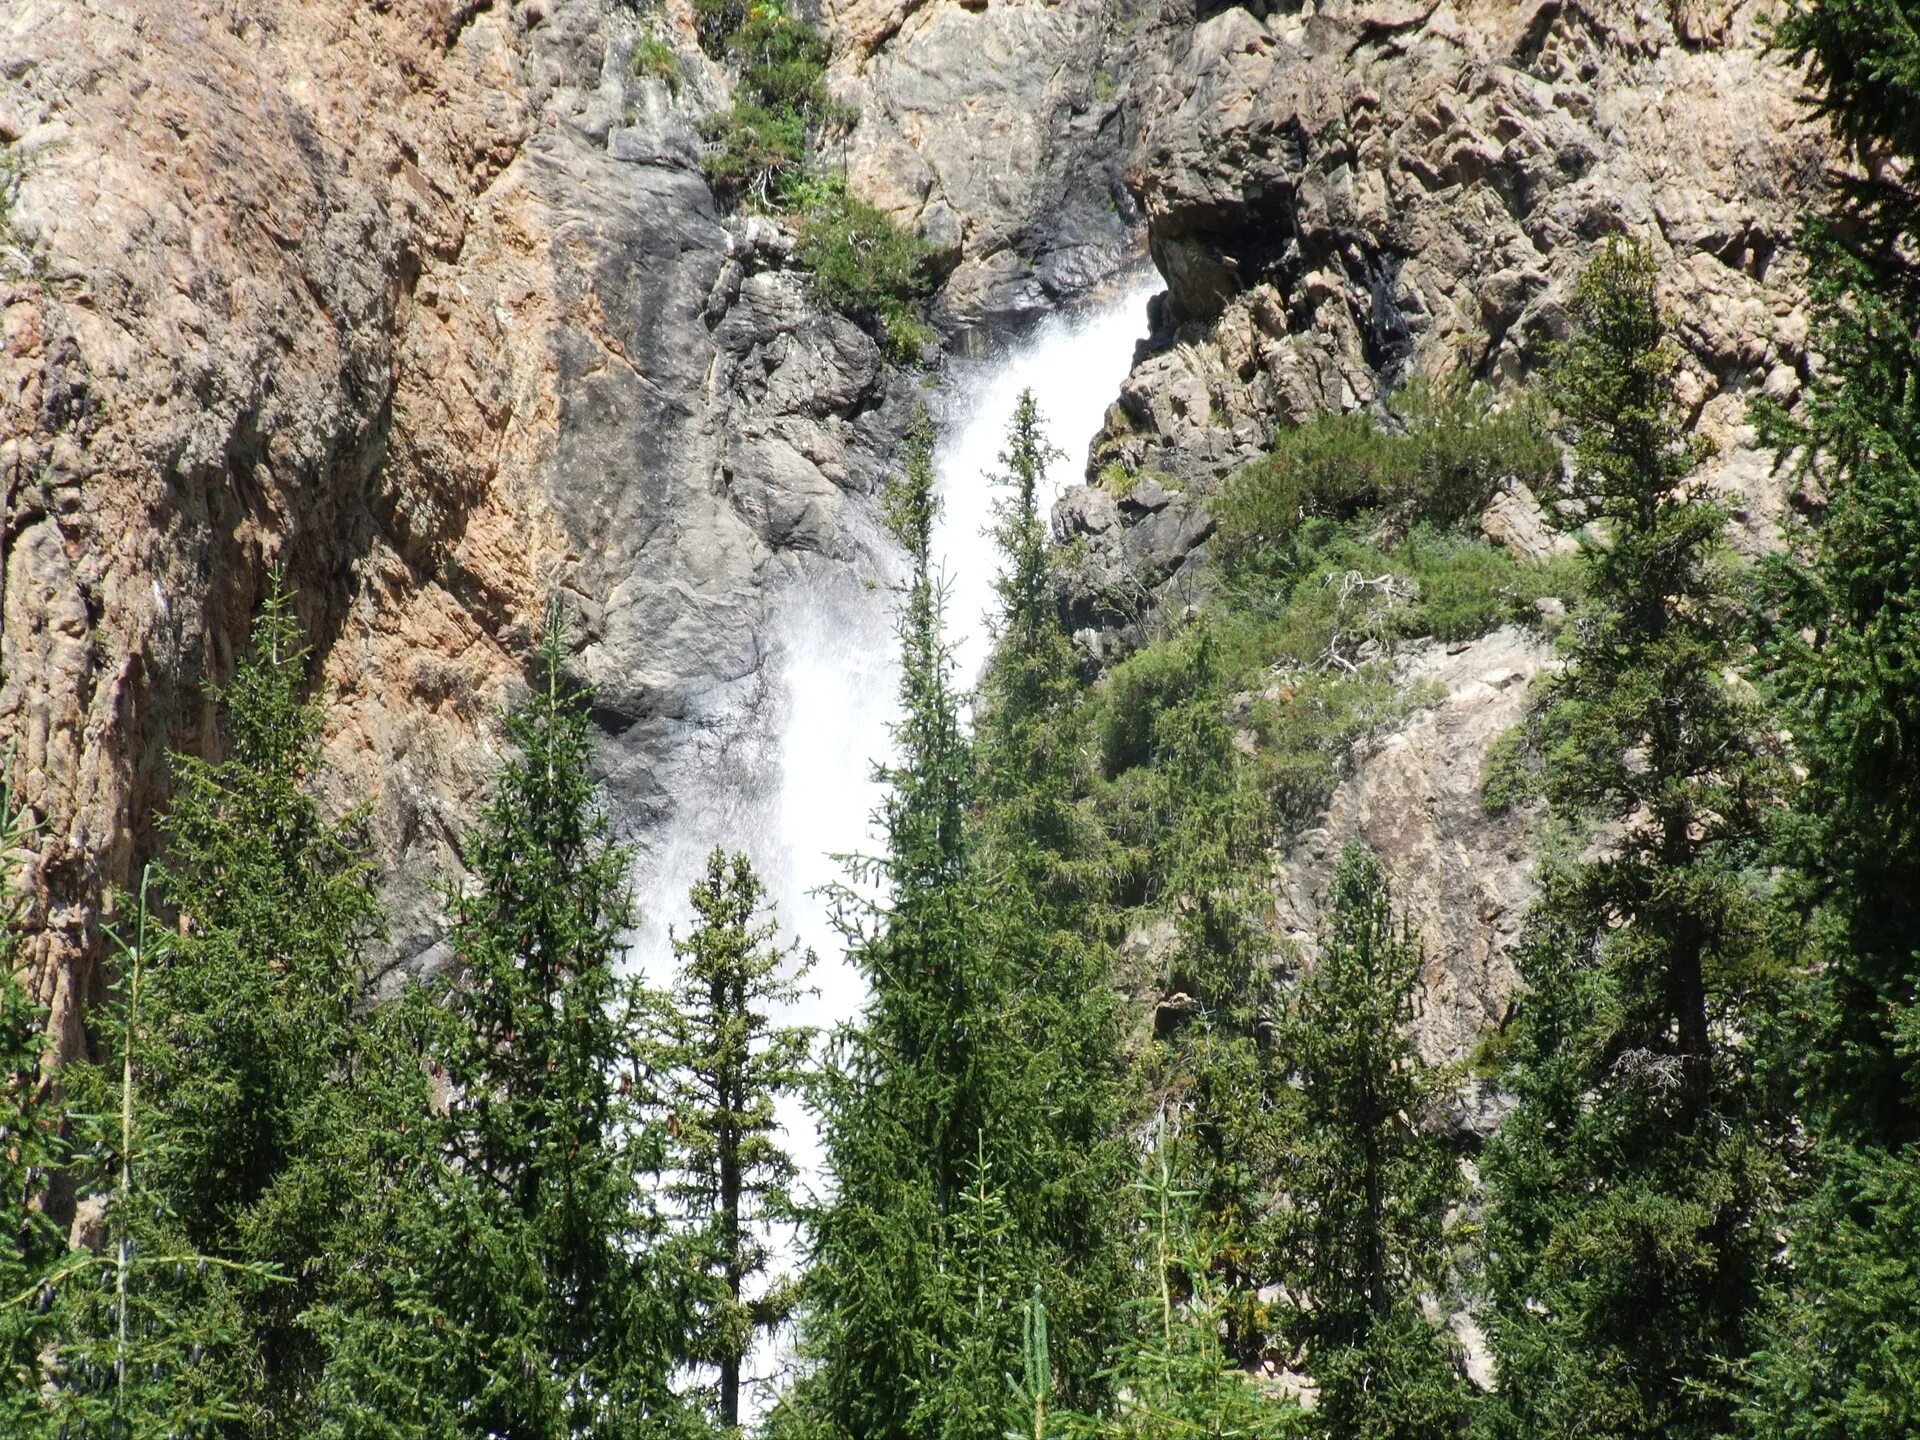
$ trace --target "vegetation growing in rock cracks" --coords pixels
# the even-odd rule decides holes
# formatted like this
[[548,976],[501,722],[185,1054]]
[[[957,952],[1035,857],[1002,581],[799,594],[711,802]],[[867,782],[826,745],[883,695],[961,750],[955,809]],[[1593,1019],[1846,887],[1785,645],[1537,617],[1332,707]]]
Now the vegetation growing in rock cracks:
[[902,362],[915,361],[932,337],[917,309],[934,284],[929,248],[919,236],[850,191],[844,177],[816,162],[829,139],[851,127],[853,114],[829,95],[824,84],[828,43],[810,24],[790,14],[780,0],[702,0],[696,7],[701,42],[710,54],[735,70],[733,106],[706,119],[706,174],[718,193],[731,203],[797,216],[799,234],[798,260],[810,271],[811,292],[823,303],[877,331],[890,357]]

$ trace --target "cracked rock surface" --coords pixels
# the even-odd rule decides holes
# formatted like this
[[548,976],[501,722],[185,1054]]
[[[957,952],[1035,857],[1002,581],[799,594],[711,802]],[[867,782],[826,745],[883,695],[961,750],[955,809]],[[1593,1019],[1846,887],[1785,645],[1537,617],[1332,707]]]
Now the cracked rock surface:
[[0,477],[4,477],[5,589],[0,625],[0,743],[14,748],[19,795],[41,824],[28,868],[30,953],[62,1052],[81,1048],[80,1009],[99,986],[103,912],[154,849],[170,749],[213,745],[208,680],[228,675],[273,566],[297,588],[329,696],[325,783],[338,810],[363,801],[390,873],[391,955],[402,962],[432,945],[453,841],[493,763],[491,714],[515,691],[549,592],[559,591],[574,621],[578,669],[599,688],[609,787],[637,837],[673,803],[683,759],[718,726],[749,723],[766,612],[783,584],[809,567],[854,559],[856,522],[906,421],[907,388],[863,331],[811,304],[774,244],[714,210],[691,117],[716,91],[684,28],[686,96],[629,74],[633,13],[603,0],[358,5],[151,0],[135,8],[17,0],[0,19],[0,141],[21,174],[0,259]]
[[[1820,193],[1830,145],[1802,102],[1800,74],[1765,46],[1769,3],[1627,3],[1623,0],[1332,0],[1299,8],[1228,7],[1203,19],[1161,53],[1159,71],[1134,78],[1141,111],[1127,179],[1147,218],[1152,254],[1168,284],[1148,353],[1139,358],[1094,446],[1091,468],[1162,475],[1202,494],[1262,450],[1275,427],[1371,404],[1410,375],[1461,371],[1503,385],[1533,374],[1566,331],[1572,283],[1606,236],[1636,235],[1653,246],[1687,361],[1681,385],[1698,427],[1720,444],[1711,474],[1754,546],[1776,538],[1786,486],[1744,419],[1757,394],[1791,406],[1809,370],[1804,284],[1788,242]],[[1119,528],[1089,546],[1095,587],[1129,540]],[[1160,553],[1158,569],[1173,574],[1186,555]]]
[[[643,18],[621,0],[142,0],[12,0],[0,17],[0,158],[12,174],[0,237],[0,730],[37,830],[28,867],[30,954],[63,1053],[80,1050],[82,1007],[98,990],[111,897],[155,851],[170,748],[206,754],[216,742],[206,681],[226,677],[274,566],[296,587],[329,698],[325,785],[336,810],[364,801],[384,861],[396,965],[431,955],[452,845],[495,758],[492,713],[514,695],[550,593],[572,617],[578,670],[597,687],[606,779],[620,816],[643,847],[684,798],[695,761],[763,742],[770,617],[788,585],[826,572],[852,584],[875,567],[869,502],[905,428],[916,391],[859,327],[812,304],[776,224],[720,214],[700,173],[699,115],[725,102],[725,75],[696,48],[685,0]],[[861,110],[841,156],[858,190],[925,232],[952,265],[934,314],[956,343],[1026,319],[1124,266],[1146,235],[1169,290],[1093,455],[1130,484],[1069,493],[1056,521],[1081,558],[1066,597],[1091,644],[1205,593],[1206,494],[1279,424],[1370,402],[1408,374],[1460,367],[1501,384],[1530,374],[1563,328],[1570,280],[1607,233],[1643,234],[1655,245],[1689,356],[1684,388],[1751,545],[1776,535],[1784,488],[1743,424],[1753,394],[1792,404],[1808,371],[1807,320],[1789,240],[1828,154],[1788,68],[1762,48],[1767,6],[1742,0],[1338,0],[1296,8],[1117,0],[823,0],[834,91]],[[1424,657],[1449,698],[1358,759],[1323,828],[1302,840],[1276,881],[1284,929],[1310,931],[1317,876],[1349,832],[1373,837],[1417,914],[1484,916],[1431,935],[1430,1051],[1453,1055],[1510,985],[1503,928],[1524,901],[1526,858],[1459,791],[1526,683],[1481,684],[1504,661]],[[1529,496],[1512,494],[1485,518],[1487,534],[1522,551],[1550,546]],[[678,85],[631,74],[640,24],[679,55]]]

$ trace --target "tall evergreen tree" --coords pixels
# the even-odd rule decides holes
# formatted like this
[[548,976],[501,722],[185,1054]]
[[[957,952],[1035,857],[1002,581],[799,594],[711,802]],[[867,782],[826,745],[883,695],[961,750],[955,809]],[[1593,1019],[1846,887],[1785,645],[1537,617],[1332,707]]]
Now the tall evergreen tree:
[[[814,1363],[781,1423],[811,1422],[829,1435],[985,1440],[1020,1422],[1021,1406],[1006,1381],[1020,1366],[1023,1318],[1035,1288],[1084,1332],[1063,1347],[1049,1382],[1066,1394],[1092,1391],[1117,1270],[1105,1177],[1117,1175],[1109,1009],[1098,992],[1101,952],[1076,930],[1077,898],[1062,884],[1063,836],[1036,836],[1014,819],[1036,780],[1023,737],[1071,718],[1056,685],[1027,685],[1063,654],[1043,583],[1044,542],[1010,559],[1003,645],[982,713],[994,770],[984,775],[960,718],[930,552],[934,504],[931,429],[921,426],[886,508],[914,568],[900,623],[903,715],[880,815],[887,846],[860,871],[882,895],[878,903],[849,905],[851,955],[868,979],[872,997],[858,1025],[842,1036],[823,1089],[824,1130],[835,1195],[816,1220],[803,1333]],[[1044,450],[1030,403],[1009,444],[1016,494],[1002,525],[1031,538]],[[1071,777],[1048,774],[1049,810],[1072,805]]]
[[566,640],[557,609],[549,613],[530,696],[506,718],[512,752],[501,766],[479,825],[463,846],[471,883],[454,900],[452,943],[461,968],[443,1061],[452,1090],[446,1132],[456,1184],[442,1225],[465,1233],[469,1249],[451,1266],[440,1302],[470,1341],[446,1358],[450,1380],[466,1396],[463,1433],[583,1437],[658,1435],[683,1418],[668,1373],[682,1343],[675,1305],[657,1270],[661,1223],[650,1194],[660,1162],[658,1128],[648,1124],[642,986],[621,972],[633,912],[626,877],[629,855],[614,842],[590,772],[589,695],[565,676]]
[[40,1392],[57,1318],[50,1315],[55,1290],[70,1267],[64,1236],[46,1211],[55,1170],[65,1160],[63,1108],[41,1074],[45,1046],[41,1008],[35,1004],[18,969],[23,905],[14,876],[28,831],[14,803],[11,772],[0,776],[0,1138],[0,1281],[0,1422],[8,1434],[26,1437],[52,1433],[47,1405]]
[[102,1063],[71,1066],[64,1077],[75,1098],[73,1173],[80,1192],[106,1204],[106,1252],[90,1270],[111,1275],[111,1288],[88,1295],[67,1287],[59,1391],[70,1420],[110,1434],[169,1433],[191,1421],[231,1434],[295,1434],[319,1364],[301,1320],[326,1283],[334,1207],[348,1181],[334,1164],[339,1135],[319,1121],[352,1049],[361,947],[379,925],[364,837],[355,817],[328,823],[308,787],[318,756],[320,710],[304,696],[308,653],[289,596],[276,579],[232,682],[218,690],[227,754],[219,759],[175,756],[177,790],[161,825],[167,844],[152,887],[179,917],[166,926],[149,914],[149,886],[129,903],[130,927],[119,933],[120,1000],[95,1017]]
[[1911,176],[1920,151],[1920,41],[1908,12],[1890,0],[1807,0],[1791,9],[1776,38],[1804,61],[1857,165],[1805,236],[1822,367],[1797,417],[1765,416],[1773,440],[1805,457],[1820,508],[1797,564],[1783,562],[1772,594],[1771,673],[1805,778],[1782,850],[1798,879],[1796,899],[1812,917],[1809,971],[1788,1013],[1787,1051],[1813,1148],[1807,1159],[1807,1192],[1788,1232],[1789,1277],[1749,1373],[1748,1433],[1792,1440],[1891,1440],[1920,1428],[1920,1083],[1920,701],[1920,259],[1913,250],[1920,204]]
[[[1180,1188],[1178,1164],[1163,1112],[1156,1125],[1154,1149],[1144,1159],[1137,1187],[1142,1195],[1144,1253],[1137,1270],[1147,1289],[1132,1304],[1128,1336],[1119,1347],[1112,1375],[1111,1404],[1101,1413],[1069,1417],[1066,1433],[1089,1440],[1283,1440],[1315,1433],[1296,1401],[1263,1394],[1222,1344],[1230,1329],[1230,1306],[1221,1291],[1217,1265],[1196,1225],[1193,1192]],[[1035,1427],[1035,1440],[1046,1440],[1045,1426]],[[1030,1380],[1028,1391],[1042,1393]]]
[[1259,1361],[1276,1342],[1274,1314],[1260,1295],[1283,1274],[1286,1235],[1278,1202],[1297,1125],[1298,1094],[1290,1084],[1279,1039],[1284,1002],[1272,936],[1260,920],[1268,840],[1273,831],[1272,805],[1239,757],[1219,696],[1221,663],[1213,631],[1203,615],[1175,654],[1178,671],[1144,716],[1149,760],[1139,818],[1151,887],[1148,898],[1175,921],[1143,1079],[1175,1106],[1183,1141],[1177,1153],[1181,1186],[1192,1191],[1200,1242],[1216,1269],[1229,1352],[1243,1365]]
[[876,902],[847,891],[841,898],[850,956],[867,979],[871,995],[861,1020],[838,1036],[822,1079],[820,1119],[834,1195],[813,1220],[802,1337],[812,1365],[776,1420],[803,1433],[877,1440],[938,1435],[972,1411],[947,1414],[954,1360],[975,1320],[964,1273],[954,1268],[954,1233],[980,1147],[1005,1109],[1003,996],[984,964],[968,822],[974,771],[942,628],[942,587],[932,568],[931,541],[936,505],[932,467],[933,431],[924,417],[909,437],[905,468],[885,497],[886,516],[913,564],[900,622],[902,718],[895,728],[896,762],[876,769],[887,790],[878,818],[886,836],[883,854],[854,864],[855,877],[881,893]]
[[1114,1333],[1124,1289],[1123,1211],[1131,1165],[1121,1133],[1125,1102],[1120,1075],[1118,996],[1112,980],[1107,842],[1090,810],[1092,735],[1075,653],[1061,619],[1046,525],[1039,511],[1040,488],[1056,452],[1030,390],[1016,404],[1002,453],[995,535],[1002,561],[994,647],[976,705],[978,871],[997,902],[983,912],[984,939],[1005,974],[1026,1062],[1025,1086],[1041,1110],[1024,1163],[1034,1189],[1021,1222],[1047,1238],[1045,1270],[1030,1277],[1054,1322],[1050,1374],[1062,1404],[1096,1404],[1098,1367]]
[[[39,1299],[54,1321],[52,1343],[44,1350],[43,1418],[48,1434],[91,1433],[113,1438],[194,1433],[233,1435],[291,1433],[301,1386],[289,1383],[308,1363],[302,1354],[275,1376],[263,1375],[258,1294],[269,1286],[291,1284],[279,1267],[237,1251],[211,1257],[193,1247],[168,1196],[148,1179],[150,1172],[167,1173],[175,1142],[141,1092],[148,1078],[148,1026],[141,1000],[150,965],[165,961],[175,936],[149,909],[151,867],[136,897],[122,897],[123,925],[113,930],[119,974],[114,1004],[94,1019],[112,1065],[74,1065],[65,1072],[72,1099],[67,1169],[100,1227],[57,1267]],[[326,1237],[315,1233],[304,1246],[309,1267],[321,1263]]]
[[1294,1287],[1306,1301],[1292,1325],[1321,1393],[1315,1419],[1331,1440],[1434,1440],[1464,1431],[1470,1398],[1445,1331],[1426,1320],[1421,1301],[1445,1293],[1451,1256],[1445,1221],[1449,1207],[1465,1197],[1459,1167],[1438,1136],[1419,1130],[1441,1096],[1440,1078],[1423,1063],[1408,1034],[1422,954],[1418,938],[1393,911],[1389,889],[1375,854],[1356,841],[1344,852],[1326,901],[1329,919],[1318,956],[1303,983],[1287,1038],[1289,1059],[1302,1094],[1296,1160],[1288,1173],[1298,1256]]
[[768,1277],[777,1232],[793,1218],[793,1160],[783,1147],[776,1103],[804,1093],[812,1030],[772,1024],[771,1011],[800,997],[799,979],[813,959],[777,945],[774,920],[760,921],[766,893],[746,857],[714,849],[690,894],[697,919],[691,933],[673,944],[678,966],[672,990],[660,998],[649,1062],[662,1074],[663,1104],[670,1118],[666,1190],[680,1222],[678,1269],[691,1293],[692,1323],[684,1360],[717,1370],[713,1413],[725,1432],[739,1428],[743,1365],[759,1342],[790,1319],[795,1297],[790,1277]]
[[1723,515],[1694,478],[1705,447],[1687,438],[1673,378],[1679,362],[1655,295],[1655,266],[1643,246],[1612,241],[1582,277],[1575,298],[1576,333],[1557,365],[1552,390],[1575,442],[1563,517],[1604,532],[1586,551],[1590,598],[1564,644],[1565,668],[1546,689],[1547,794],[1561,814],[1612,822],[1595,858],[1569,862],[1545,885],[1520,956],[1523,984],[1508,1078],[1520,1105],[1489,1150],[1488,1272],[1502,1401],[1492,1412],[1498,1434],[1708,1437],[1726,1428],[1728,1407],[1707,1388],[1722,1358],[1743,1355],[1772,1246],[1764,1218],[1776,1178],[1755,1106],[1750,1020],[1773,978],[1754,875],[1761,811],[1777,797],[1761,714],[1728,680],[1740,631],[1722,560]]

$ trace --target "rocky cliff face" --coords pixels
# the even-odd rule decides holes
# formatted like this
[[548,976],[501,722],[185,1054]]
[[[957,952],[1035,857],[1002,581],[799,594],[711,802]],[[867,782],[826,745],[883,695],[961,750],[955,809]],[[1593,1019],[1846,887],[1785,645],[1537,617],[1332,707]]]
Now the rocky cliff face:
[[[1764,47],[1770,6],[1725,0],[1663,4],[1584,0],[1496,4],[1438,0],[1332,1],[1301,7],[1225,7],[1170,35],[1143,75],[1126,181],[1146,214],[1152,254],[1168,286],[1153,332],[1094,446],[1090,470],[1112,467],[1128,479],[1123,500],[1095,488],[1068,495],[1055,519],[1085,557],[1068,582],[1068,601],[1095,649],[1109,648],[1205,587],[1206,493],[1263,447],[1272,430],[1323,410],[1364,407],[1410,375],[1461,371],[1503,386],[1526,378],[1566,330],[1570,285],[1605,236],[1635,234],[1655,247],[1687,357],[1683,388],[1698,428],[1719,444],[1709,480],[1731,503],[1747,546],[1775,544],[1788,486],[1745,422],[1756,395],[1792,405],[1808,372],[1808,324],[1791,236],[1822,187],[1828,142],[1801,102],[1798,74]],[[1477,795],[1489,745],[1522,711],[1528,681],[1547,660],[1543,641],[1502,632],[1459,654],[1409,657],[1407,676],[1440,681],[1446,699],[1356,761],[1323,825],[1276,859],[1276,921],[1310,953],[1318,895],[1345,840],[1359,834],[1377,847],[1429,945],[1421,1044],[1434,1056],[1459,1055],[1504,1008],[1513,983],[1509,950],[1530,892],[1522,833],[1482,816]],[[1530,495],[1501,495],[1483,521],[1489,538],[1532,554],[1549,544]]]
[[[561,593],[600,703],[610,789],[639,839],[683,799],[693,758],[751,742],[766,695],[766,621],[786,585],[819,569],[864,568],[867,503],[904,426],[915,391],[856,326],[811,304],[776,226],[720,215],[700,174],[696,116],[724,100],[725,77],[697,51],[683,0],[640,14],[624,0],[389,0],[385,3],[15,0],[0,17],[0,138],[8,179],[0,219],[0,446],[5,550],[0,608],[0,735],[40,828],[29,869],[35,961],[67,1052],[98,974],[103,906],[151,852],[169,748],[214,744],[206,681],[226,674],[273,565],[297,587],[331,693],[328,782],[340,807],[364,800],[392,872],[393,956],[418,958],[437,934],[432,886],[490,761],[488,714],[512,692],[548,594]],[[1127,497],[1070,496],[1061,524],[1088,541],[1087,620],[1109,628],[1151,611],[1165,581],[1204,567],[1204,491],[1279,424],[1323,405],[1360,406],[1413,369],[1521,376],[1562,326],[1567,282],[1600,236],[1624,228],[1656,238],[1685,321],[1699,422],[1725,441],[1721,472],[1762,534],[1780,492],[1740,426],[1751,393],[1791,400],[1805,372],[1805,324],[1784,242],[1818,179],[1822,139],[1800,120],[1793,76],[1761,51],[1763,8],[1714,0],[1667,9],[1552,0],[1523,6],[1396,0],[1272,11],[1141,0],[825,0],[836,90],[861,111],[842,155],[856,187],[925,231],[955,265],[935,312],[957,344],[1052,305],[1137,255],[1143,227],[1170,289],[1094,457],[1148,475]],[[1442,675],[1453,699],[1362,760],[1327,824],[1282,874],[1283,922],[1310,930],[1314,868],[1349,829],[1380,842],[1418,909],[1485,892],[1482,928],[1446,938],[1450,1036],[1501,1002],[1504,927],[1525,893],[1506,832],[1444,819],[1541,656],[1516,650]],[[635,76],[628,58],[643,26],[679,53],[680,84]],[[1489,526],[1525,534],[1521,496]]]
[[19,177],[8,213],[0,472],[5,478],[5,579],[0,720],[24,801],[41,823],[29,871],[35,958],[63,1050],[79,1046],[78,1007],[96,981],[101,909],[154,847],[150,816],[166,791],[166,750],[212,744],[207,681],[227,673],[273,565],[298,588],[331,696],[327,779],[341,808],[366,801],[379,845],[392,860],[393,953],[405,959],[435,936],[433,881],[490,761],[487,715],[512,689],[550,589],[572,610],[583,672],[599,686],[612,789],[637,825],[673,802],[675,766],[700,735],[735,721],[754,696],[762,617],[782,582],[808,565],[852,558],[849,530],[905,422],[906,387],[859,328],[810,304],[772,229],[722,219],[702,178],[690,114],[716,87],[691,54],[686,102],[628,72],[636,18],[599,2],[233,6],[170,0],[130,8],[23,0],[0,18],[0,138]]

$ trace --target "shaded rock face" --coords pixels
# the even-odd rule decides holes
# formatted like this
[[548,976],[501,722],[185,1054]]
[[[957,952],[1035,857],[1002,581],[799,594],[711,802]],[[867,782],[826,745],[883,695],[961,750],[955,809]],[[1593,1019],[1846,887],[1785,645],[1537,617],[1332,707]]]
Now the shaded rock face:
[[[1801,217],[1820,200],[1830,143],[1802,104],[1800,75],[1763,46],[1770,6],[1729,1],[1703,6],[1544,0],[1518,5],[1436,0],[1333,0],[1299,7],[1208,7],[1190,28],[1170,31],[1134,77],[1127,183],[1147,216],[1152,255],[1169,287],[1153,311],[1154,329],[1091,451],[1099,483],[1063,495],[1052,518],[1066,551],[1061,596],[1091,664],[1106,663],[1208,595],[1207,498],[1233,470],[1262,453],[1273,431],[1327,410],[1364,409],[1411,376],[1463,372],[1505,388],[1537,372],[1567,330],[1574,279],[1608,235],[1635,235],[1652,246],[1685,361],[1679,388],[1698,430],[1718,443],[1707,477],[1733,510],[1737,545],[1776,546],[1788,485],[1745,421],[1757,395],[1792,406],[1809,371],[1803,277],[1788,244]],[[1519,718],[1550,651],[1543,636],[1506,628],[1465,647],[1417,647],[1400,659],[1404,683],[1438,685],[1443,698],[1359,753],[1318,826],[1282,844],[1273,881],[1275,925],[1310,965],[1339,851],[1354,837],[1373,844],[1426,947],[1416,1037],[1430,1060],[1460,1059],[1505,1012],[1516,981],[1511,952],[1533,892],[1533,853],[1523,818],[1484,815],[1480,799],[1488,747]],[[1513,485],[1482,517],[1487,538],[1535,560],[1566,548],[1523,486]],[[1497,1124],[1498,1104],[1461,1122],[1470,1131]]]
[[[207,681],[227,676],[274,565],[296,586],[330,699],[325,784],[337,810],[363,802],[385,859],[396,963],[430,955],[453,843],[497,757],[493,712],[516,692],[547,597],[558,591],[573,623],[579,670],[598,687],[608,788],[643,846],[686,797],[694,762],[765,741],[769,616],[789,584],[880,565],[869,502],[906,424],[914,393],[859,328],[812,305],[776,226],[720,214],[699,172],[698,114],[725,101],[725,76],[697,51],[683,0],[642,21],[622,0],[154,1],[13,0],[0,20],[0,151],[19,177],[0,216],[0,734],[39,829],[27,869],[32,957],[66,1054],[98,982],[107,897],[154,852],[170,749],[216,745]],[[1814,190],[1824,143],[1794,107],[1795,77],[1760,51],[1760,7],[1338,3],[1287,13],[1150,0],[823,0],[836,90],[862,112],[842,156],[856,187],[926,233],[954,264],[935,314],[955,337],[1020,321],[1122,266],[1147,234],[1170,290],[1094,455],[1137,475],[1126,488],[1069,494],[1057,522],[1085,559],[1070,600],[1092,646],[1164,603],[1204,594],[1205,494],[1279,423],[1369,402],[1409,372],[1461,366],[1498,381],[1526,374],[1563,329],[1570,277],[1606,233],[1645,234],[1661,254],[1690,357],[1686,387],[1754,544],[1767,543],[1782,490],[1740,426],[1752,392],[1792,403],[1805,372],[1806,322],[1783,241]],[[1518,903],[1503,833],[1449,806],[1513,691],[1459,676],[1444,704],[1360,760],[1320,839],[1304,841],[1280,887],[1305,934],[1319,868],[1349,828],[1377,837],[1417,909]],[[1429,938],[1430,950],[1472,958],[1430,1005],[1442,1054],[1505,992],[1498,945],[1477,931]],[[680,86],[631,76],[628,60],[641,23],[679,52]],[[1524,495],[1487,524],[1518,547],[1546,544]]]
[[549,593],[558,591],[574,623],[580,672],[600,689],[610,787],[638,832],[674,803],[685,755],[718,716],[738,717],[755,691],[764,616],[781,586],[815,565],[844,564],[907,414],[909,390],[858,327],[812,307],[776,245],[715,212],[689,110],[714,98],[714,78],[690,52],[686,102],[627,72],[635,19],[600,0],[481,5],[408,0],[387,5],[154,3],[102,10],[69,0],[18,0],[1,21],[0,139],[21,175],[5,229],[0,447],[6,551],[0,637],[0,743],[13,748],[20,796],[41,824],[27,870],[32,952],[62,1052],[81,1048],[80,1009],[97,987],[105,898],[154,852],[169,749],[215,744],[206,681],[229,674],[273,565],[297,588],[329,697],[325,784],[339,810],[363,801],[390,873],[393,956],[416,957],[439,933],[436,883],[495,757],[492,713],[515,691]]
[[1713,477],[1757,545],[1774,535],[1785,488],[1744,422],[1747,403],[1761,392],[1791,405],[1807,372],[1807,321],[1796,260],[1784,246],[1820,191],[1828,141],[1802,105],[1800,76],[1764,46],[1766,4],[1662,7],[1597,0],[1537,0],[1527,5],[1337,0],[1296,10],[1225,9],[1197,23],[1139,86],[1141,115],[1127,180],[1147,215],[1153,255],[1168,283],[1150,352],[1136,364],[1094,448],[1093,468],[1157,471],[1204,492],[1261,451],[1275,426],[1298,423],[1321,410],[1366,407],[1411,374],[1463,370],[1498,383],[1524,378],[1566,332],[1573,279],[1608,235],[1633,235],[1652,244],[1688,359],[1682,389],[1700,428],[1721,443]]

